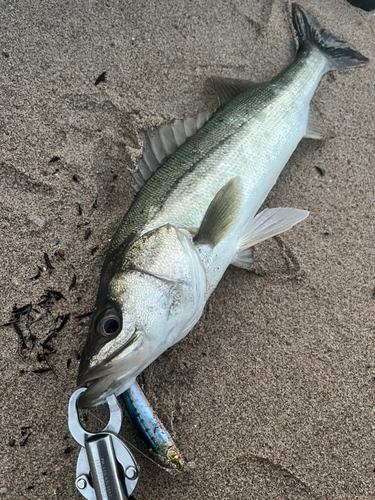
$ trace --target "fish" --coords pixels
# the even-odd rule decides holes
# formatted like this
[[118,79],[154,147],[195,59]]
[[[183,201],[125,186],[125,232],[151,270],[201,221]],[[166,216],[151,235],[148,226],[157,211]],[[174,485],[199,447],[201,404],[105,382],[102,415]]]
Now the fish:
[[119,395],[130,388],[139,374],[163,352],[186,336],[200,318],[207,300],[230,264],[247,270],[252,266],[254,245],[288,230],[308,216],[308,210],[289,208],[269,208],[257,213],[297,145],[304,138],[321,139],[322,131],[310,115],[310,101],[322,77],[326,72],[366,64],[368,59],[347,43],[339,40],[323,28],[314,17],[297,4],[292,4],[292,18],[298,41],[298,50],[294,61],[270,81],[258,84],[241,80],[214,79],[213,84],[219,100],[219,109],[212,115],[203,113],[166,124],[142,135],[144,150],[135,177],[138,193],[111,240],[103,265],[94,311],[85,346],[82,353],[77,382],[78,386],[89,386],[78,401],[81,407],[89,407],[104,403],[109,394]]

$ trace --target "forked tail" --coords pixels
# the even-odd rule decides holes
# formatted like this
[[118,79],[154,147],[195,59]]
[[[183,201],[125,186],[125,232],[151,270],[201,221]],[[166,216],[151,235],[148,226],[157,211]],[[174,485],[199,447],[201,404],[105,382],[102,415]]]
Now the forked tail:
[[299,41],[299,51],[307,43],[311,43],[323,53],[327,60],[327,71],[345,68],[367,63],[369,59],[357,51],[348,43],[337,39],[320,25],[317,20],[306,11],[296,4],[292,4],[293,22]]

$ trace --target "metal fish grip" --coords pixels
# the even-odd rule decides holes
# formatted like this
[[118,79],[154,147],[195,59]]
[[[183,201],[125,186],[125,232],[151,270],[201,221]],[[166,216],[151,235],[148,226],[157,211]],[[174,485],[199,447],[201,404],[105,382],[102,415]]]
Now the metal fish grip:
[[139,468],[133,456],[126,445],[117,435],[121,428],[122,412],[114,395],[110,396],[107,401],[110,411],[110,418],[106,427],[99,433],[90,433],[81,426],[78,415],[77,402],[79,395],[87,389],[82,388],[75,391],[69,400],[68,420],[69,428],[73,437],[81,446],[76,469],[76,479],[75,483],[78,490],[87,500],[127,500],[133,492],[138,480]]

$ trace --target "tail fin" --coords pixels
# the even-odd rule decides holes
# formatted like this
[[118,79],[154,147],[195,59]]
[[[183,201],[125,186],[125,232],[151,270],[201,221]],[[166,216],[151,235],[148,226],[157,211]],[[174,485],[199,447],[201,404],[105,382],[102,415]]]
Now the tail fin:
[[320,26],[317,20],[306,11],[296,4],[292,4],[293,23],[298,36],[300,50],[307,41],[319,49],[325,56],[329,65],[327,71],[345,68],[367,63],[369,60],[353,48],[352,46],[345,42],[337,39],[330,33]]

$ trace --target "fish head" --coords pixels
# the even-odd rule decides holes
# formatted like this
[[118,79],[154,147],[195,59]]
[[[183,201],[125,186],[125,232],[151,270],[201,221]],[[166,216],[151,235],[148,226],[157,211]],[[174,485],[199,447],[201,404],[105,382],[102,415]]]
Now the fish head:
[[101,404],[112,394],[119,395],[133,384],[137,375],[164,351],[186,335],[199,318],[204,307],[206,286],[206,275],[198,253],[193,243],[190,233],[175,229],[172,225],[166,225],[148,233],[141,237],[127,249],[125,255],[119,259],[104,264],[102,276],[110,276],[102,280],[99,291],[87,341],[82,354],[78,379],[78,386],[89,386],[79,399],[80,406],[85,407]]
[[171,332],[177,329],[183,300],[181,287],[174,283],[170,283],[141,271],[126,271],[115,274],[109,284],[105,300],[100,300],[94,312],[90,326],[88,338],[81,357],[78,379],[78,386],[88,386],[87,390],[80,396],[79,403],[81,407],[95,406],[104,402],[108,396],[114,393],[118,395],[130,387],[139,373],[171,344]]

